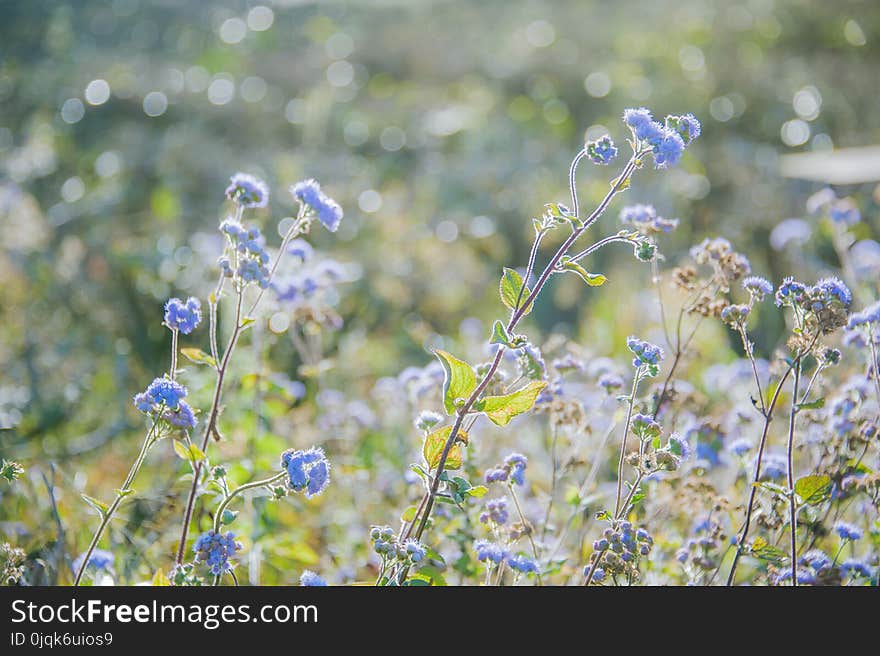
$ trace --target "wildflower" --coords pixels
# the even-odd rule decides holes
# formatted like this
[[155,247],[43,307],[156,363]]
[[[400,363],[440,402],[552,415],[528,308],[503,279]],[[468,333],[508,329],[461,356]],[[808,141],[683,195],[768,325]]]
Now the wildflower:
[[623,118],[624,123],[632,129],[636,137],[640,140],[647,138],[652,132],[653,125],[659,125],[654,122],[652,114],[647,108],[638,108],[636,109],[627,109],[624,111]]
[[730,305],[723,308],[721,312],[721,318],[724,322],[733,326],[739,325],[745,323],[751,311],[747,305]]
[[844,198],[833,202],[830,207],[828,217],[835,223],[846,226],[851,226],[861,221],[861,214],[859,208],[852,199]]
[[414,423],[416,428],[423,431],[428,431],[443,420],[443,416],[436,412],[425,410],[419,414]]
[[666,117],[666,123],[667,127],[674,130],[679,134],[686,145],[690,145],[692,141],[700,136],[701,132],[701,123],[691,114],[689,113],[684,115],[678,116],[671,115]]
[[609,394],[623,387],[624,381],[620,376],[612,374],[605,374],[598,381],[599,386],[605,389]]
[[313,571],[304,570],[300,578],[300,585],[306,587],[326,587],[327,585],[326,581]]
[[776,479],[781,478],[786,475],[787,469],[787,461],[785,457],[780,454],[767,454],[762,461],[761,480],[772,479]]
[[479,518],[481,523],[489,523],[490,521],[497,525],[503,525],[508,521],[509,517],[507,506],[507,499],[503,497],[487,501],[486,506],[486,511],[482,513]]
[[539,569],[537,564],[534,560],[523,555],[514,555],[509,558],[507,562],[508,566],[515,571],[525,574],[534,573],[538,573]]
[[527,459],[524,455],[517,453],[511,453],[505,460],[505,464],[511,469],[510,477],[513,482],[521,486],[526,482],[524,476],[527,463]]
[[653,148],[655,168],[663,168],[675,166],[679,161],[685,149],[685,144],[678,132],[668,128],[664,128],[662,132],[662,137],[655,137],[649,141]]
[[205,562],[210,568],[211,573],[215,575],[221,575],[232,570],[234,566],[230,561],[242,547],[241,543],[236,541],[234,532],[221,533],[210,530],[198,537],[192,550],[196,553],[195,562]]
[[594,163],[598,165],[607,165],[616,157],[618,150],[609,136],[606,135],[598,139],[587,143],[585,148],[588,158]]
[[[798,567],[796,572],[798,585],[811,585],[816,583],[816,577],[812,572]],[[786,581],[790,581],[792,577],[792,573],[790,568],[786,568],[785,570],[776,574],[771,577],[771,583],[774,585],[780,585]]]
[[[112,573],[115,558],[113,554],[109,551],[97,548],[92,551],[87,564],[87,568],[91,568],[95,570],[104,570]],[[71,565],[74,572],[78,572],[82,565],[86,554],[84,553],[76,558]]]
[[659,363],[663,360],[664,354],[662,348],[646,341],[641,340],[631,335],[627,340],[627,346],[634,355],[633,366],[638,367],[644,366],[648,367],[651,375],[656,375]]
[[773,293],[773,288],[771,283],[767,280],[759,276],[750,276],[742,280],[742,285],[745,290],[748,291],[755,301],[760,301],[764,299],[764,297]]
[[835,300],[845,307],[849,307],[852,302],[852,295],[848,287],[839,279],[835,277],[830,277],[818,281],[811,291],[814,294],[818,293],[823,295],[830,300]]
[[792,277],[786,277],[775,293],[775,304],[780,307],[786,304],[800,304],[806,292],[806,286],[796,280]]
[[295,491],[299,492],[304,491],[307,499],[321,494],[326,488],[329,483],[330,464],[321,448],[314,447],[306,451],[289,449],[283,453],[281,459],[281,466],[287,469],[288,475],[288,486]]
[[301,204],[308,207],[316,214],[319,221],[331,232],[336,232],[343,217],[343,211],[338,204],[323,193],[318,182],[313,179],[308,179],[291,186],[288,190]]
[[680,223],[678,219],[667,219],[658,215],[656,210],[652,205],[636,204],[629,206],[625,206],[621,211],[619,216],[622,223],[632,225],[639,231],[646,234],[657,233],[668,233],[677,228]]
[[866,326],[870,326],[870,324],[880,324],[880,302],[876,302],[859,312],[851,314],[848,321],[847,326],[850,329]]
[[483,561],[488,561],[499,564],[507,559],[509,555],[508,551],[500,545],[483,539],[479,539],[474,542],[474,548],[478,560]]
[[421,561],[426,557],[427,553],[426,547],[416,540],[414,539],[409,539],[404,542],[403,547],[406,553],[413,563],[417,563]]
[[841,572],[854,578],[860,577],[871,578],[873,573],[871,567],[859,560],[855,559],[849,559],[840,564]]
[[201,307],[199,299],[191,297],[185,302],[177,298],[172,298],[168,300],[165,306],[164,323],[172,330],[178,330],[184,334],[190,334],[199,324],[201,320]]
[[674,433],[669,436],[667,446],[667,450],[671,453],[676,456],[682,461],[686,460],[690,455],[690,447],[686,439],[685,439],[677,433]]
[[531,380],[540,380],[544,378],[546,373],[546,365],[542,354],[539,348],[528,342],[519,350],[518,365],[523,376]]
[[303,262],[309,259],[313,253],[313,248],[308,242],[301,238],[297,238],[290,241],[288,245],[287,252],[291,255],[298,258]]
[[862,538],[863,534],[862,530],[855,526],[845,522],[841,521],[834,524],[834,530],[842,540],[858,541]]
[[169,378],[162,377],[154,379],[145,391],[134,396],[133,401],[136,408],[146,414],[157,414],[161,413],[161,417],[177,425],[188,427],[194,426],[195,422],[192,410],[183,400],[187,395],[186,388]]
[[253,208],[263,208],[268,204],[269,196],[269,190],[266,184],[257,178],[251,175],[243,173],[237,173],[230,178],[230,183],[225,192],[226,196],[231,200],[244,207]]
[[810,567],[815,572],[819,574],[826,570],[831,568],[832,562],[830,558],[825,553],[820,550],[810,550],[799,559],[799,564]]

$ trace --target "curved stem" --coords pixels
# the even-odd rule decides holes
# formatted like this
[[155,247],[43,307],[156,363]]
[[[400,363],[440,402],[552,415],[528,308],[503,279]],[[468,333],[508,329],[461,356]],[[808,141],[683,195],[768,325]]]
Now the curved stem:
[[615,507],[615,518],[619,514],[621,507],[624,463],[626,454],[626,445],[638,386],[641,376],[641,369],[640,367],[635,370],[632,388],[627,410],[627,416],[625,421],[617,472],[618,477]]
[[158,420],[154,420],[152,425],[145,438],[138,455],[131,467],[125,480],[119,489],[113,502],[103,514],[102,519],[89,544],[74,580],[74,586],[79,586],[90,559],[106,528],[123,500],[131,491],[131,485],[139,472],[149,448],[155,440],[155,432],[158,425]]
[[638,245],[639,242],[633,239],[626,237],[622,237],[617,235],[613,235],[605,238],[597,242],[575,255],[571,257],[571,262],[576,262],[593,253],[608,244],[618,242],[623,243],[627,243],[631,245]]
[[543,586],[540,570],[540,561],[538,551],[532,535],[532,527],[526,519],[520,505],[514,484],[509,484],[510,492],[521,523],[527,535],[536,565],[538,565],[537,580],[539,586]]
[[270,485],[282,480],[286,476],[286,472],[280,472],[274,476],[245,484],[241,485],[230,492],[218,507],[214,521],[214,529],[215,533],[219,532],[223,513],[234,498],[244,492],[248,490]]
[[[638,159],[644,153],[640,152],[633,155],[602,201],[579,228],[575,229],[558,249],[545,268],[527,298],[513,311],[506,330],[511,332],[529,309],[562,258],[579,238],[604,212],[612,200],[632,174],[637,165]],[[427,493],[428,497],[416,533],[416,539],[420,539],[429,519],[440,484],[440,478],[450,451],[457,439],[464,419],[491,381],[499,366],[505,349],[502,345],[498,350],[488,371],[457,413],[452,429],[440,457],[434,479]],[[574,178],[577,164],[583,156],[582,150],[573,162],[570,172],[570,182],[573,200],[577,200],[574,185]]]
[[801,372],[801,360],[799,355],[795,363],[792,396],[787,445],[787,472],[790,518],[792,586],[797,587],[797,508],[794,489],[793,452],[796,421],[798,410],[798,395]]

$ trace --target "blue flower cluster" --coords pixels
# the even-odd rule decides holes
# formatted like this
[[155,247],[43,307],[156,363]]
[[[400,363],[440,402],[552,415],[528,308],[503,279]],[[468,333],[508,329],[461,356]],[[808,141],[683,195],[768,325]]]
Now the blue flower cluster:
[[304,570],[300,578],[300,582],[301,586],[310,587],[323,587],[327,586],[327,582],[316,573],[309,570]]
[[651,205],[638,204],[623,207],[619,216],[622,223],[632,225],[640,232],[644,234],[661,233],[668,233],[677,228],[680,223],[678,219],[669,219],[659,216],[655,208]]
[[509,556],[507,562],[508,566],[513,570],[523,574],[537,574],[539,570],[538,564],[533,559],[521,554]]
[[427,410],[422,410],[413,423],[418,430],[424,431],[428,431],[438,424],[444,419],[443,415],[433,411]]
[[742,284],[743,288],[751,295],[754,300],[760,302],[767,296],[773,293],[773,287],[771,283],[763,277],[757,276],[749,276],[743,279]]
[[262,208],[267,206],[269,198],[269,190],[266,184],[261,180],[249,174],[243,173],[237,173],[230,178],[230,183],[225,192],[226,197],[243,207],[252,208]]
[[154,379],[145,391],[134,396],[133,403],[140,412],[163,419],[175,426],[185,429],[192,429],[196,424],[195,416],[191,407],[183,400],[187,395],[187,389],[175,381],[164,377]]
[[[87,568],[112,572],[115,558],[113,554],[109,551],[97,548],[92,551],[87,564]],[[82,553],[72,562],[72,568],[74,572],[78,572],[82,565],[86,554]]]
[[340,205],[323,193],[318,182],[313,179],[308,179],[291,186],[289,190],[293,197],[303,205],[311,209],[325,228],[332,232],[336,232],[343,217],[343,211]]
[[841,521],[834,524],[834,530],[842,540],[857,541],[863,537],[863,533],[861,529],[851,524]]
[[330,464],[321,448],[314,447],[307,450],[295,450],[291,449],[284,452],[281,457],[281,466],[287,469],[288,475],[288,487],[297,492],[304,491],[307,499],[321,494],[326,488],[330,480]]
[[627,340],[627,346],[634,356],[632,363],[635,368],[646,366],[650,375],[656,375],[659,370],[658,367],[664,357],[664,353],[661,347],[640,339],[634,336],[630,336]]
[[166,326],[172,330],[178,330],[182,333],[188,335],[198,326],[202,318],[200,300],[194,297],[189,297],[185,302],[178,298],[172,298],[168,300],[165,306],[164,321]]
[[427,556],[427,548],[417,540],[413,539],[408,539],[403,544],[403,548],[408,558],[414,563],[419,563]]
[[485,511],[481,513],[479,518],[480,522],[486,524],[491,522],[497,525],[503,525],[508,521],[509,515],[506,498],[503,497],[487,501]]
[[212,574],[221,575],[232,570],[234,566],[231,560],[242,547],[241,543],[237,541],[234,533],[229,532],[225,534],[210,530],[199,537],[192,548],[195,553],[195,563],[203,562],[208,565]]
[[268,287],[270,273],[267,266],[270,260],[269,255],[264,246],[265,241],[259,229],[254,226],[246,228],[233,219],[227,219],[221,224],[220,229],[226,236],[231,246],[236,252],[237,269],[233,269],[232,263],[229,257],[225,255],[220,258],[218,263],[225,276],[239,279],[243,284],[254,283],[264,289]]
[[488,561],[497,564],[504,562],[510,555],[508,550],[499,544],[483,539],[479,539],[474,542],[474,549],[478,560],[484,562]]
[[631,428],[633,433],[637,436],[643,439],[653,438],[659,436],[661,432],[661,428],[660,424],[656,422],[652,416],[637,413],[631,417]]
[[585,146],[585,151],[589,159],[594,163],[598,165],[608,165],[616,156],[618,151],[609,135],[605,135],[596,140],[588,142]]
[[848,321],[847,328],[852,329],[863,327],[870,327],[873,325],[880,325],[880,302],[877,302],[858,312],[851,314]]
[[623,116],[624,123],[629,126],[639,147],[650,147],[653,154],[656,169],[674,166],[678,163],[685,149],[693,140],[699,136],[701,130],[699,121],[690,114],[679,116],[669,115],[663,124],[655,120],[650,110],[646,108],[626,109]]
[[485,479],[487,483],[498,482],[505,482],[509,480],[521,486],[525,484],[525,471],[527,464],[527,457],[518,453],[512,453],[505,458],[504,463],[493,468],[487,471],[485,475]]

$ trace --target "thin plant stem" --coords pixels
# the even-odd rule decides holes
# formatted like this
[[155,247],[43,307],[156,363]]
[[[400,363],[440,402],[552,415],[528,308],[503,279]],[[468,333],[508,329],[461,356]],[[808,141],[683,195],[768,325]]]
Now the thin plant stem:
[[787,447],[787,475],[790,517],[792,586],[797,587],[797,506],[795,498],[794,487],[793,453],[796,423],[798,411],[798,395],[801,372],[801,360],[799,356],[795,362],[791,408],[789,423]]
[[526,533],[532,550],[533,556],[538,566],[537,579],[539,587],[543,585],[540,572],[539,557],[538,551],[532,535],[532,528],[525,517],[520,505],[514,484],[511,483],[509,486],[512,499],[521,523]]

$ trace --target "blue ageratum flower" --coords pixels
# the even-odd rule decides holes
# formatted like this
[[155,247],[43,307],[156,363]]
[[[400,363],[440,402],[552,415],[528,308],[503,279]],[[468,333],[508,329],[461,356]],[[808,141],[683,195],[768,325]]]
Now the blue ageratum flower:
[[189,429],[197,425],[194,411],[184,399],[187,395],[187,389],[175,381],[164,377],[154,379],[144,392],[138,394],[133,397],[133,402],[136,408],[142,413],[159,417],[180,428]]
[[609,135],[605,135],[597,140],[588,142],[585,147],[585,151],[589,159],[594,163],[598,165],[608,165],[616,156],[618,151]]
[[525,482],[525,471],[528,461],[525,455],[517,453],[512,453],[505,458],[505,465],[509,468],[511,480],[518,485],[522,486]]
[[863,533],[861,529],[853,525],[846,522],[841,521],[834,524],[834,530],[842,540],[857,541],[863,537]]
[[679,116],[671,115],[666,117],[664,125],[654,119],[651,112],[646,108],[626,109],[623,116],[624,123],[630,127],[637,142],[643,146],[649,146],[652,151],[656,168],[666,168],[674,166],[678,163],[685,149],[701,132],[700,122],[691,114]]
[[638,231],[646,234],[657,233],[668,233],[678,227],[679,223],[679,219],[667,219],[658,215],[656,210],[652,205],[638,204],[623,207],[619,215],[622,223],[633,225]]
[[757,276],[750,276],[743,279],[742,284],[743,288],[757,301],[763,300],[765,296],[768,296],[773,293],[773,287],[771,283],[763,277]]
[[237,173],[230,178],[230,183],[225,192],[227,198],[244,207],[251,208],[262,208],[267,206],[269,198],[269,190],[267,185],[261,180],[252,175],[244,173]]
[[539,569],[537,563],[532,559],[523,555],[514,555],[509,558],[507,562],[508,566],[515,571],[525,574],[538,573]]
[[792,277],[786,277],[775,293],[775,304],[780,307],[786,304],[794,305],[802,302],[805,297],[806,291],[806,286]]
[[656,130],[655,126],[660,126],[653,119],[650,109],[644,108],[632,108],[624,110],[623,120],[626,125],[631,128],[634,134],[639,140],[643,140],[655,134]]
[[862,561],[855,559],[849,559],[841,563],[840,567],[842,574],[856,578],[858,577],[871,578],[873,574],[872,568]]
[[[87,569],[101,570],[111,572],[112,574],[115,556],[109,551],[98,548],[95,548],[90,556],[87,565]],[[72,563],[72,568],[74,572],[78,572],[85,558],[85,553],[78,556]]]
[[651,375],[656,375],[657,368],[664,357],[664,353],[662,348],[649,342],[639,339],[634,336],[630,336],[627,340],[627,347],[634,354],[633,367],[647,366]]
[[201,311],[201,305],[199,299],[195,297],[189,297],[185,302],[178,298],[172,298],[168,300],[165,306],[164,321],[166,326],[173,330],[178,330],[184,334],[190,334],[199,324],[202,318]]
[[291,186],[289,190],[296,200],[308,207],[315,213],[319,221],[331,232],[336,232],[343,217],[343,210],[336,202],[323,193],[318,182],[313,179],[308,179]]
[[316,573],[309,570],[305,570],[300,577],[300,585],[306,587],[326,587],[327,585],[326,581]]
[[851,330],[863,326],[870,326],[870,324],[876,324],[880,323],[880,302],[876,302],[861,311],[850,315],[847,328]]
[[499,544],[482,539],[474,541],[474,550],[479,561],[488,561],[499,564],[508,558],[509,552]]
[[685,145],[689,145],[692,141],[700,136],[701,132],[701,123],[691,114],[689,113],[684,115],[678,116],[671,115],[666,117],[666,123],[668,127],[676,131],[681,137]]
[[232,570],[234,566],[231,560],[242,547],[241,543],[237,541],[234,532],[220,533],[210,530],[199,537],[194,544],[195,562],[203,562],[208,565],[212,574],[221,575]]
[[847,308],[852,304],[852,294],[846,284],[836,277],[830,277],[818,281],[811,291],[811,296],[820,295],[824,297],[831,302],[835,301]]
[[427,553],[427,548],[415,539],[409,539],[404,542],[403,546],[408,556],[412,561],[414,563],[418,563],[426,557]]
[[660,168],[672,167],[678,164],[682,156],[686,146],[682,138],[677,131],[668,128],[664,128],[659,136],[652,138],[649,142],[653,148],[655,167]]
[[288,485],[293,491],[304,492],[307,499],[321,494],[326,488],[330,480],[330,464],[321,448],[314,447],[307,450],[289,450],[282,453],[281,464],[288,472]]

